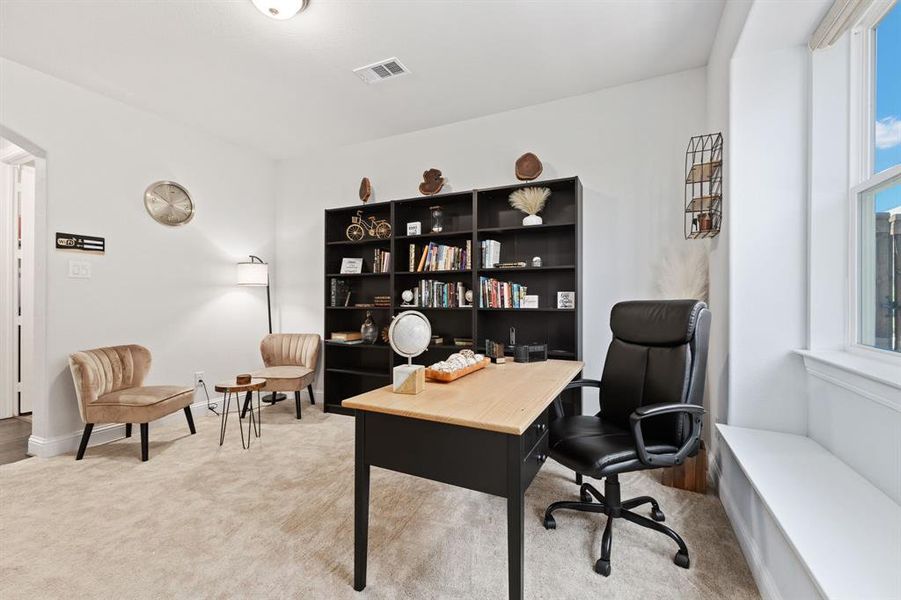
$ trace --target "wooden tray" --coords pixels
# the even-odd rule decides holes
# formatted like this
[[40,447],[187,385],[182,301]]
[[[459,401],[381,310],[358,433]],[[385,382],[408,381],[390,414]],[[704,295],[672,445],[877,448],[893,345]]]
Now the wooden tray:
[[490,363],[490,358],[485,358],[481,363],[477,363],[460,370],[449,373],[439,371],[426,368],[425,373],[426,378],[437,382],[448,383],[482,369]]

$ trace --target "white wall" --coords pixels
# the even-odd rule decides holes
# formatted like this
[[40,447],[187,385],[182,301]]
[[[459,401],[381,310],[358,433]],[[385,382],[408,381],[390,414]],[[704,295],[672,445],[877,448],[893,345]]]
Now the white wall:
[[[52,249],[52,240],[48,238],[46,272],[40,274],[46,285],[46,351],[47,395],[36,399],[32,450],[54,452],[70,448],[81,426],[66,356],[75,350],[115,344],[139,343],[151,349],[154,360],[148,383],[193,384],[193,371],[204,370],[209,384],[260,365],[258,345],[267,328],[264,289],[235,287],[235,262],[250,253],[273,259],[274,164],[267,159],[0,58],[0,124],[43,150],[47,161],[47,230],[105,236],[108,250],[104,256],[78,255]],[[151,220],[143,206],[143,192],[150,182],[167,178],[185,185],[195,199],[196,217],[186,226],[169,229]],[[92,262],[92,280],[67,279],[67,262],[73,258]]]
[[[357,191],[361,176],[370,177],[378,201],[418,196],[417,185],[423,171],[431,166],[441,169],[455,191],[514,183],[513,162],[524,151],[534,151],[544,162],[543,178],[579,175],[584,187],[584,352],[587,376],[600,377],[609,337],[609,310],[618,300],[655,297],[655,269],[665,247],[673,243],[684,243],[682,219],[684,152],[690,136],[705,132],[705,69],[696,69],[584,95],[422,131],[320,152],[298,160],[279,162],[277,223],[278,291],[282,331],[321,331],[323,323],[322,208],[358,204]],[[586,411],[594,410],[594,402],[586,402]]]
[[[718,437],[713,434],[713,423],[727,422],[728,412],[729,341],[729,237],[732,224],[732,201],[730,175],[733,165],[730,149],[731,140],[729,128],[730,76],[731,60],[752,3],[748,0],[734,0],[725,4],[707,66],[707,131],[712,132],[722,132],[724,137],[723,194],[723,216],[720,234],[711,241],[709,264],[709,303],[711,310],[711,335],[708,360],[708,410],[705,434],[715,457]],[[713,473],[715,459],[708,462]]]
[[806,343],[807,291],[807,181],[809,52],[804,45],[751,53],[734,57],[731,64],[730,122],[731,141],[730,198],[730,229],[729,424],[799,434],[806,434],[806,405],[803,369],[800,358],[791,352]]

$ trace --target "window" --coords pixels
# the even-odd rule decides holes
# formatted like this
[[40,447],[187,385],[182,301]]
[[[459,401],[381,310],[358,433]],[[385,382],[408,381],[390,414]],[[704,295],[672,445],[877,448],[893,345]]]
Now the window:
[[856,322],[852,328],[856,333],[855,344],[901,354],[901,4],[895,4],[864,35],[870,51],[866,58],[868,75],[859,80],[867,82],[865,119],[867,123],[865,159],[859,183],[851,194],[856,206],[856,275]]

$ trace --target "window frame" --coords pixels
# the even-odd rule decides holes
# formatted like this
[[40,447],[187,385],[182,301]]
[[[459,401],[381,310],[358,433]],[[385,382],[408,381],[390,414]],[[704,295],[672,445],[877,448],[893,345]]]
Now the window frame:
[[848,223],[848,308],[846,330],[849,334],[844,348],[851,353],[887,361],[901,366],[901,353],[866,345],[861,342],[861,258],[860,238],[861,214],[861,197],[888,181],[901,175],[901,165],[896,165],[878,173],[874,173],[876,96],[876,27],[885,15],[896,6],[897,0],[873,2],[851,31],[850,74],[849,180]]

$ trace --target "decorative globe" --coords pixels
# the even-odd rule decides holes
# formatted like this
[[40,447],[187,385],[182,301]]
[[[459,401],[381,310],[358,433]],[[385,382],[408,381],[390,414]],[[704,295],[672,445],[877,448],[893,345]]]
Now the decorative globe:
[[421,313],[417,311],[404,311],[395,317],[389,328],[389,343],[396,353],[409,359],[422,353],[428,348],[431,340],[431,327],[427,318]]
[[410,290],[404,290],[401,295],[404,302],[404,303],[408,304],[413,300],[414,296],[413,292]]

